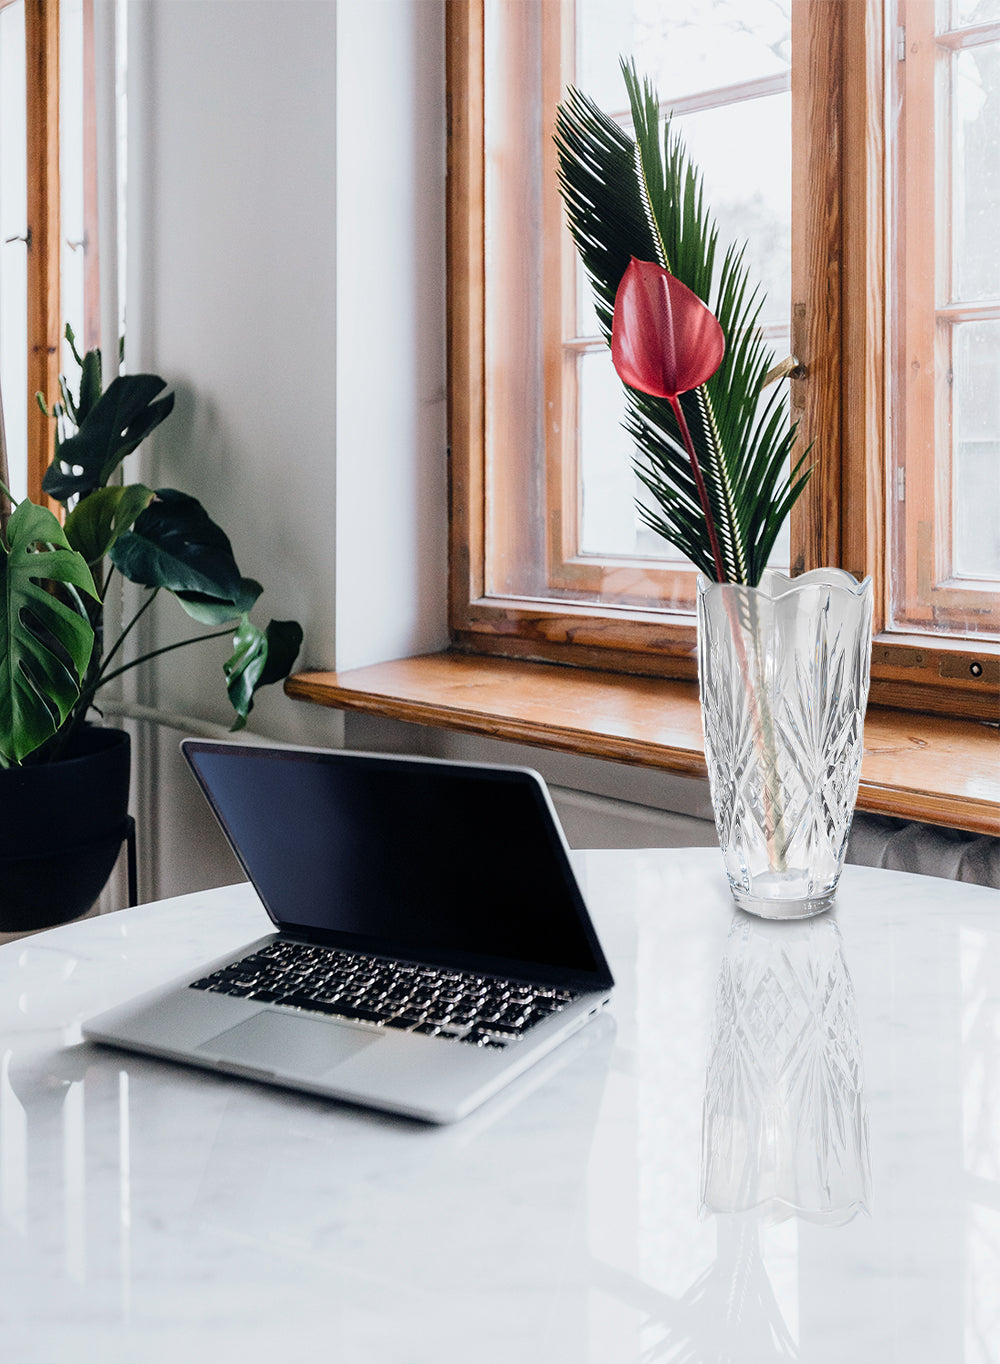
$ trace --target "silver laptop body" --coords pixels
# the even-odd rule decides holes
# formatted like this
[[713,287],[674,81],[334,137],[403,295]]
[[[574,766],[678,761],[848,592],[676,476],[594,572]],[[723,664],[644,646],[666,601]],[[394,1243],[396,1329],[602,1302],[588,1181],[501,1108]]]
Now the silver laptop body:
[[335,751],[185,739],[181,750],[276,929],[188,975],[85,1023],[84,1038],[439,1123],[463,1117],[583,1026],[608,1000],[613,981],[571,867],[565,841],[543,780],[531,769]]

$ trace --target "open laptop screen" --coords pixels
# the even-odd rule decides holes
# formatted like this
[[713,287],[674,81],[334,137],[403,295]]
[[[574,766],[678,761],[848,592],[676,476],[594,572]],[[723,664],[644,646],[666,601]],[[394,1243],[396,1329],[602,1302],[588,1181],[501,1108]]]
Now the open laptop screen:
[[539,779],[528,771],[349,753],[290,750],[186,740],[181,746],[242,864],[273,920],[284,930],[363,950],[470,969],[501,970],[528,978],[575,979],[599,988],[612,983]]

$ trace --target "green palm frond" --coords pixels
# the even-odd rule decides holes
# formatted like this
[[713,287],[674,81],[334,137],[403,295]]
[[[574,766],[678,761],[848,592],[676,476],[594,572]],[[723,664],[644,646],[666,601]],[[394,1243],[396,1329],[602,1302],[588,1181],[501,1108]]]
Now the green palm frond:
[[[651,83],[639,80],[633,64],[621,62],[636,136],[634,140],[582,93],[572,88],[557,113],[556,134],[560,184],[570,229],[593,288],[597,315],[606,339],[610,339],[615,294],[631,257],[658,262],[694,291],[717,316],[727,343],[722,365],[704,385],[680,398],[705,483],[728,581],[757,585],[779,530],[810,475],[801,458],[788,470],[796,433],[778,389],[762,402],[764,380],[775,359],[760,335],[761,290],[751,284],[742,246],[728,248],[718,267],[718,232],[705,204],[701,177],[668,119],[661,133],[659,102]],[[636,446],[635,469],[655,506],[639,503],[639,515],[650,528],[679,549],[709,578],[716,578],[707,528],[678,424],[668,401],[626,387],[625,428]]]

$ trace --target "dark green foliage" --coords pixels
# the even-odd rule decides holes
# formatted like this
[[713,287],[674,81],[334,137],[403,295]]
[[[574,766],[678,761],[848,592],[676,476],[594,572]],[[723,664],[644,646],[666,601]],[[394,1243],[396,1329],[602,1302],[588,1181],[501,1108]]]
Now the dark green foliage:
[[6,543],[0,556],[0,756],[6,764],[18,762],[39,746],[70,716],[94,647],[94,631],[75,594],[68,603],[53,592],[56,585],[78,590],[97,600],[97,590],[84,559],[70,548],[61,524],[49,510],[23,500],[12,513],[6,529]]
[[[171,489],[152,490],[141,485],[108,484],[125,458],[171,413],[174,398],[159,375],[120,375],[102,392],[100,351],[78,354],[70,327],[66,335],[82,371],[78,396],[60,379],[62,401],[49,411],[40,395],[39,404],[48,415],[77,430],[63,440],[57,430],[54,459],[43,480],[44,491],[68,507],[64,529],[50,511],[23,501],[9,520],[7,543],[0,550],[0,763],[56,760],[76,725],[83,722],[100,686],[123,672],[169,650],[224,635],[232,637],[234,654],[222,669],[236,716],[233,729],[244,726],[258,688],[280,681],[289,674],[302,641],[302,630],[295,621],[271,621],[265,630],[253,625],[248,614],[262,592],[261,584],[240,574],[229,539],[193,496]],[[222,629],[160,648],[124,663],[116,658],[135,623],[161,590],[170,593],[193,620]],[[104,640],[103,604],[113,576],[111,568],[149,593],[115,643]]]
[[62,502],[106,485],[122,460],[136,448],[171,412],[174,402],[173,394],[162,395],[166,382],[157,375],[138,374],[117,377],[85,415],[76,433],[64,441],[57,440],[55,457],[43,480],[43,491]]

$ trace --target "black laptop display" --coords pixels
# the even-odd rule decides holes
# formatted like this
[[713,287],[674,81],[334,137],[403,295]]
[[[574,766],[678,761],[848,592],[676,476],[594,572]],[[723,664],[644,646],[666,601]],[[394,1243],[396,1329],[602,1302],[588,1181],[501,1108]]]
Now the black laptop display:
[[612,983],[552,822],[541,817],[544,795],[535,775],[514,769],[484,771],[472,766],[330,752],[319,759],[316,753],[185,742],[184,752],[271,917],[286,932],[299,931],[322,942],[472,969],[499,970],[525,978],[563,979],[594,990]]
[[185,739],[181,750],[276,930],[83,1024],[84,1038],[436,1122],[454,1121],[481,1104],[587,1024],[607,1004],[613,981],[590,920],[547,789],[531,769],[346,752]]

